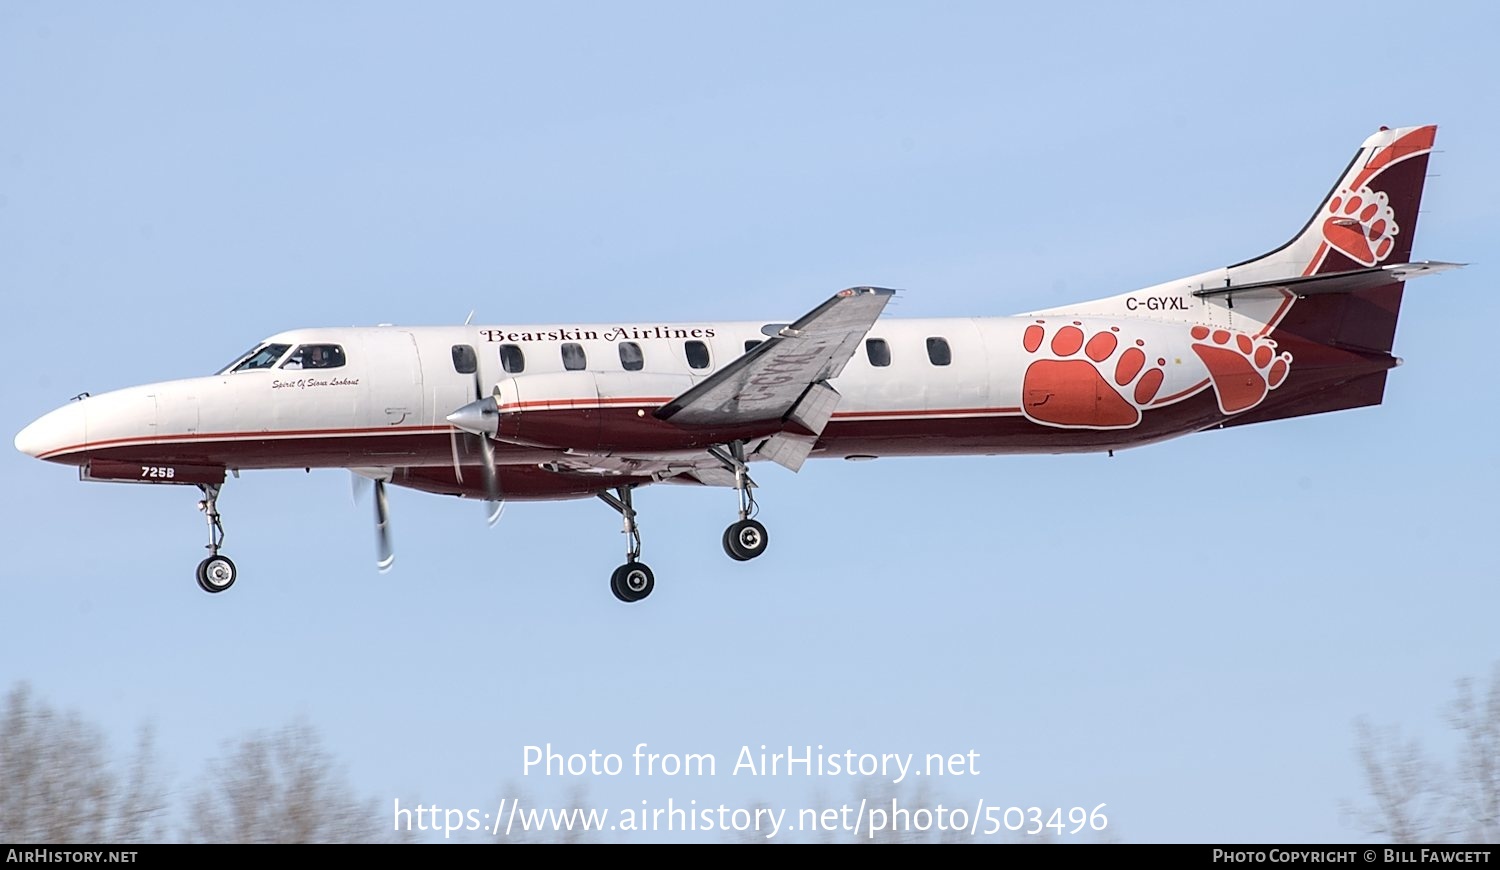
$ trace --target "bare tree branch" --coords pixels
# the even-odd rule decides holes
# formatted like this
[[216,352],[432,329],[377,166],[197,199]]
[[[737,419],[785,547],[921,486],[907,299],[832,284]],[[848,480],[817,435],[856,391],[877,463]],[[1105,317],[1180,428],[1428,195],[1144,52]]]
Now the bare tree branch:
[[1487,697],[1476,697],[1473,680],[1463,679],[1458,682],[1458,695],[1449,710],[1449,722],[1462,736],[1459,760],[1455,768],[1453,808],[1458,825],[1457,833],[1466,843],[1500,843],[1500,663],[1493,668]]
[[0,726],[0,841],[46,843],[95,842],[130,843],[159,839],[166,803],[155,773],[149,732],[143,732],[124,785],[105,753],[105,743],[99,729],[71,713],[61,713],[33,698],[30,687],[22,682],[7,694]]
[[253,735],[210,766],[207,781],[192,805],[191,825],[184,833],[188,841],[250,843],[316,843],[383,842],[394,839],[388,813],[380,813],[377,801],[356,798],[343,773],[334,763],[314,729],[302,722],[273,733]]
[[1372,804],[1354,809],[1355,819],[1370,833],[1387,837],[1398,843],[1446,842],[1483,843],[1500,842],[1500,664],[1495,665],[1487,697],[1478,697],[1472,680],[1458,680],[1456,698],[1449,706],[1447,720],[1460,736],[1459,754],[1450,772],[1426,754],[1416,740],[1403,740],[1396,728],[1378,729],[1362,719],[1356,724],[1358,756]]

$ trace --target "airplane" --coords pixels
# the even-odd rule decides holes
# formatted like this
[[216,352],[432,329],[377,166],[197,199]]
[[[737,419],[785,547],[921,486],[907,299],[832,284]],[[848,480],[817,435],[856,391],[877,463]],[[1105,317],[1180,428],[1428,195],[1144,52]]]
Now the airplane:
[[299,329],[270,336],[214,374],[82,396],[28,424],[14,439],[18,451],[77,469],[82,480],[195,486],[209,529],[208,556],[197,567],[198,586],[211,594],[231,588],[239,572],[226,555],[218,498],[227,476],[258,469],[345,468],[373,484],[378,568],[393,564],[386,484],[483,501],[492,523],[505,502],[596,497],[622,515],[626,560],[611,574],[610,589],[620,602],[642,601],[655,589],[655,575],[645,563],[633,491],[658,482],[734,489],[738,515],[722,535],[726,554],[742,562],[764,554],[770,537],[758,514],[751,464],[768,461],[797,472],[809,458],[1110,452],[1208,430],[1381,404],[1388,372],[1403,362],[1391,352],[1405,281],[1463,265],[1409,259],[1435,126],[1381,129],[1366,140],[1302,229],[1287,243],[1259,257],[1118,295],[1006,317],[897,319],[880,317],[895,290],[864,285],[843,290],[792,321],[578,323]]

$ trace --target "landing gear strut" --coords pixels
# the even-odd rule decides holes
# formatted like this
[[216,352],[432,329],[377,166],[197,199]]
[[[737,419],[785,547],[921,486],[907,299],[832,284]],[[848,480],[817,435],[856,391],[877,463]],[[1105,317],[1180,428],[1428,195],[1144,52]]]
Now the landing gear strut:
[[211,555],[198,565],[196,574],[198,584],[205,592],[218,593],[231,588],[237,577],[237,569],[232,561],[219,553],[225,537],[220,515],[217,510],[217,499],[221,485],[213,484],[198,484],[205,497],[198,502],[198,509],[204,513],[209,527],[209,542],[206,546]]
[[654,588],[654,576],[650,568],[639,560],[641,549],[641,538],[636,520],[636,512],[633,506],[633,486],[617,487],[615,494],[601,492],[596,495],[623,516],[623,532],[627,537],[626,563],[618,567],[612,574],[610,583],[612,592],[618,600],[628,603],[638,601],[650,595]]
[[739,520],[726,528],[722,538],[723,547],[728,555],[737,561],[747,561],[764,553],[768,543],[769,535],[764,525],[751,517],[759,510],[753,494],[756,484],[750,479],[744,455],[744,442],[736,441],[727,445],[728,450],[712,446],[708,451],[735,474],[734,486],[739,498]]

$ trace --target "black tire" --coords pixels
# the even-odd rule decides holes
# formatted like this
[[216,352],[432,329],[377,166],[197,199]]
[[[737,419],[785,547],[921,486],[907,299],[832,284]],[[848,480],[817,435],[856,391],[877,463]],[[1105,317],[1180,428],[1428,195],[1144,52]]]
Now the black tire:
[[731,557],[739,561],[747,561],[757,557],[765,552],[769,539],[768,533],[764,525],[754,520],[742,520],[731,525],[726,531],[724,539],[725,548]]
[[650,595],[654,588],[654,576],[650,568],[643,563],[637,562],[630,562],[617,568],[612,578],[611,586],[617,598],[628,603],[641,600]]
[[220,555],[216,555],[205,559],[199,565],[197,571],[198,585],[206,592],[214,594],[223,592],[231,587],[237,579],[237,569],[232,561],[228,557]]
[[734,534],[736,530],[736,526],[732,525],[726,528],[722,536],[722,545],[725,552],[730,558],[736,561],[746,561],[745,557],[739,555],[733,541]]
[[621,581],[625,566],[622,565],[616,568],[612,574],[610,581],[611,590],[614,596],[621,602],[629,603],[632,599],[628,597],[622,589]]

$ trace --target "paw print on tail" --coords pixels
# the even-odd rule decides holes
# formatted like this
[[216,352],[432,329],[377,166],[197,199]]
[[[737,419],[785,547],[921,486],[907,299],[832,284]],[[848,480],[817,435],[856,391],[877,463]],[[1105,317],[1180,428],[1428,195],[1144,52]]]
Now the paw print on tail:
[[1373,192],[1369,187],[1360,187],[1357,191],[1341,190],[1329,201],[1323,227],[1324,238],[1334,248],[1364,266],[1373,266],[1388,256],[1394,245],[1394,237],[1399,231],[1386,192]]
[[1245,334],[1198,325],[1191,328],[1192,348],[1207,367],[1222,412],[1226,414],[1238,413],[1254,407],[1264,399],[1268,392],[1284,382],[1292,362],[1292,355],[1286,352],[1276,353],[1277,342],[1264,338],[1253,338]]
[[1029,364],[1023,378],[1022,412],[1032,421],[1053,426],[1109,429],[1134,427],[1141,421],[1141,409],[1154,399],[1164,380],[1165,359],[1157,358],[1153,366],[1144,349],[1145,341],[1125,342],[1115,326],[1087,337],[1078,320],[1054,329],[1049,342],[1046,321],[1040,320],[1026,327],[1021,341],[1026,352],[1039,357]]

